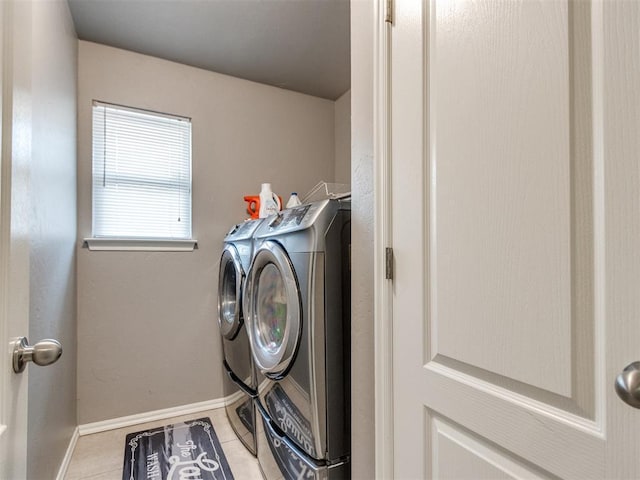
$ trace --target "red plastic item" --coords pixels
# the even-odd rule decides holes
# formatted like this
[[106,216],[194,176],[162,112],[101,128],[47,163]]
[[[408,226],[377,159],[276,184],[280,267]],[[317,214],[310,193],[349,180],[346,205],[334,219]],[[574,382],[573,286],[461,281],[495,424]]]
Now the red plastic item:
[[259,195],[248,195],[244,197],[244,201],[247,202],[247,208],[246,210],[249,215],[251,219],[258,219],[259,217],[260,203],[260,199]]

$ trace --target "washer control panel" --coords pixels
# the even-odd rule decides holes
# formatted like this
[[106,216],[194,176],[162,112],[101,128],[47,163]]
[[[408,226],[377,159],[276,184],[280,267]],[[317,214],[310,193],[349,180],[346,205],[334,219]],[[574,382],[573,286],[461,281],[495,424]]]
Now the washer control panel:
[[247,239],[251,238],[255,230],[260,226],[261,220],[250,220],[236,225],[228,232],[225,238],[226,241],[238,240]]

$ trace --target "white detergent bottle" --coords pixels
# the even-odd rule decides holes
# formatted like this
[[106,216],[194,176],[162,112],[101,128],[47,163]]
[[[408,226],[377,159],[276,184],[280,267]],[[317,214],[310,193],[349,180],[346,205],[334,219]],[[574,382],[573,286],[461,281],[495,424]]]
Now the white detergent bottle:
[[301,202],[296,192],[292,192],[290,197],[286,205],[286,208],[290,208],[301,205]]
[[281,202],[278,196],[272,192],[270,183],[264,183],[261,185],[260,200],[259,218],[265,218],[271,215],[275,214],[281,210]]

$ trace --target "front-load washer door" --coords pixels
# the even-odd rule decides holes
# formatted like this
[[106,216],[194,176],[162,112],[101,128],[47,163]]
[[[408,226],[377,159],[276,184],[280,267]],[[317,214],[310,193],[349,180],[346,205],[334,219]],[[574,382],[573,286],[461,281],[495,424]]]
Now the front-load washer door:
[[262,373],[271,379],[280,379],[286,375],[295,359],[301,335],[302,324],[301,317],[301,303],[298,282],[290,260],[283,248],[277,242],[267,241],[256,251],[247,280],[246,305],[247,311],[247,326],[255,364]]
[[233,340],[239,332],[243,322],[243,318],[241,309],[242,305],[242,289],[245,275],[238,252],[234,246],[230,244],[224,248],[220,262],[218,290],[218,320],[222,336],[229,340]]

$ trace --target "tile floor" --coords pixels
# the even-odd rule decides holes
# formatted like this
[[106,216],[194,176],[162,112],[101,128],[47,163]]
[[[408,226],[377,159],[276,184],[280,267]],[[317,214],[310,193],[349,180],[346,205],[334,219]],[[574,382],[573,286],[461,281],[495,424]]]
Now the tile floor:
[[261,480],[262,478],[256,458],[251,455],[237,438],[228,421],[224,408],[213,410],[146,423],[95,434],[81,436],[78,440],[66,475],[64,480],[122,480],[122,473],[125,438],[128,433],[140,431],[181,421],[205,417],[210,418],[234,476],[236,480]]

